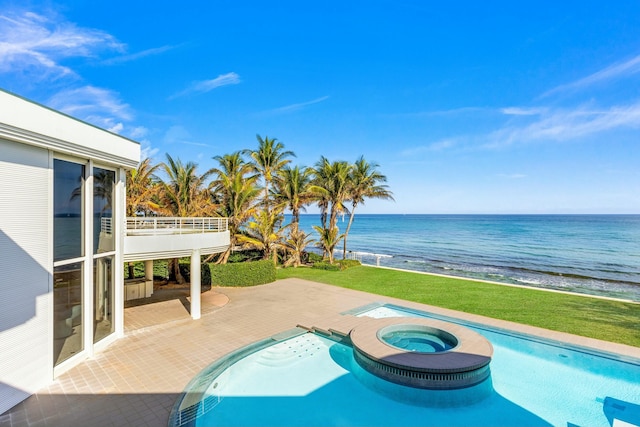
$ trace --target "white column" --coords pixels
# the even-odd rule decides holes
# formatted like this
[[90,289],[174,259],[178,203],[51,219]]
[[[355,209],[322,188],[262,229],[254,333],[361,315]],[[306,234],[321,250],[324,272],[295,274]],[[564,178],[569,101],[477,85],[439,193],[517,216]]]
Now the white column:
[[149,298],[153,293],[153,260],[145,260],[144,264],[145,268],[145,286],[144,297]]
[[190,290],[191,296],[191,316],[195,321],[201,317],[201,262],[200,249],[194,249],[191,256],[190,276],[191,276]]
[[124,256],[123,252],[124,244],[124,238],[126,231],[126,171],[121,167],[118,171],[116,182],[113,224],[113,232],[116,253],[114,266],[115,274],[114,279],[115,283],[114,294],[114,304],[115,310],[114,319],[116,336],[120,338],[124,336],[124,273],[123,269],[124,263]]
[[85,248],[84,252],[83,275],[83,303],[82,308],[83,314],[81,322],[83,335],[84,347],[86,353],[90,358],[94,353],[93,344],[94,314],[93,316],[94,297],[93,246],[93,227],[95,219],[93,213],[93,193],[94,187],[93,166],[93,161],[89,160],[85,165],[85,179],[83,195],[84,199],[83,215],[84,221],[83,228]]
[[145,280],[153,280],[153,260],[146,260],[144,261],[145,271]]

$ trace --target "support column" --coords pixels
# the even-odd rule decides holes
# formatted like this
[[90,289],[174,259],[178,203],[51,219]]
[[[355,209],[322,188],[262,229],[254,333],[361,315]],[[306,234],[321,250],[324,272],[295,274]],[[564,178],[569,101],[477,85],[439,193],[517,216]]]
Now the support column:
[[150,297],[153,293],[153,260],[144,260],[145,272],[145,296],[146,298]]
[[191,256],[190,276],[191,276],[190,290],[191,296],[191,317],[195,320],[199,319],[201,315],[201,258],[199,249],[194,249]]
[[145,280],[153,280],[153,260],[146,260],[144,261],[145,271]]

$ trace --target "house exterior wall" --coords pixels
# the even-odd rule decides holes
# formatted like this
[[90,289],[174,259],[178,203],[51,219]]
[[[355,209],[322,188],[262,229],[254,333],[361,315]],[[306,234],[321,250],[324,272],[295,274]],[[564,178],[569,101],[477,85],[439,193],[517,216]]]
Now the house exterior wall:
[[51,199],[49,153],[46,149],[15,143],[0,139],[0,414],[51,381],[53,376],[51,319],[52,315],[52,297],[50,291],[52,282],[51,223],[50,205]]
[[[103,348],[123,333],[123,291],[122,287],[123,239],[122,233],[125,228],[125,171],[138,165],[141,148],[137,143],[87,124],[9,93],[0,90],[0,414],[4,412],[53,380],[54,375],[73,366],[93,354],[94,348]],[[54,202],[54,159],[69,160],[83,165],[86,171],[83,201],[86,211],[84,217],[85,251],[78,260],[83,265],[82,300],[84,328],[82,334],[84,345],[80,352],[69,358],[54,368],[55,321],[54,288]],[[91,336],[93,293],[93,263],[95,256],[91,247],[93,174],[94,167],[115,170],[115,198],[113,205],[117,234],[113,258],[115,291],[115,332],[95,344]]]

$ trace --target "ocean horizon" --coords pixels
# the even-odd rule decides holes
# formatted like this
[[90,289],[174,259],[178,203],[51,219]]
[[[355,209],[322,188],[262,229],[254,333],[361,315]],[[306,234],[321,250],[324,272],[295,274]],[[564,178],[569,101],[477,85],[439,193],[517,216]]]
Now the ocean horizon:
[[[534,287],[631,300],[640,302],[640,215],[634,214],[356,214],[347,242],[347,249],[365,264],[401,269]],[[302,214],[299,226],[313,237],[318,236],[312,226],[320,224],[320,214]],[[341,233],[346,231],[349,216],[339,217],[338,225]],[[336,259],[342,259],[342,242],[336,250]],[[372,254],[385,255],[378,258]]]

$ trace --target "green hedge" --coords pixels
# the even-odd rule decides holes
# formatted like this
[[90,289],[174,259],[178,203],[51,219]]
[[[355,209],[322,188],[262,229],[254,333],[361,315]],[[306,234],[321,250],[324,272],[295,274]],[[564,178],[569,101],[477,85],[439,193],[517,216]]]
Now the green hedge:
[[214,264],[207,264],[203,265],[203,284],[210,284],[213,286],[220,286],[239,287],[259,285],[272,282],[276,280],[276,270],[275,266],[271,260],[260,260],[262,261],[244,262],[220,265]]
[[317,269],[331,271],[341,271],[356,266],[360,266],[361,262],[357,260],[352,260],[347,259],[343,260],[338,260],[331,264],[328,261],[316,262],[312,265],[312,268]]
[[337,264],[331,264],[328,262],[323,261],[321,262],[317,262],[313,263],[312,267],[313,269],[317,269],[331,271],[337,271],[341,270],[340,266]]

